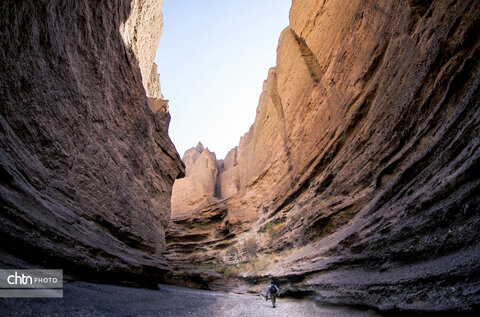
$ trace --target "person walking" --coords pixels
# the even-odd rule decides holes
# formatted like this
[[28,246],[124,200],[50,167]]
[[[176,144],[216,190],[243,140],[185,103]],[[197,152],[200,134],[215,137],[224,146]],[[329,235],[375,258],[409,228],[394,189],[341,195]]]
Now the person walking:
[[267,302],[268,300],[269,295],[273,306],[274,309],[276,306],[276,297],[279,293],[279,289],[277,285],[274,284],[274,281],[272,281],[270,285],[267,288],[266,298]]

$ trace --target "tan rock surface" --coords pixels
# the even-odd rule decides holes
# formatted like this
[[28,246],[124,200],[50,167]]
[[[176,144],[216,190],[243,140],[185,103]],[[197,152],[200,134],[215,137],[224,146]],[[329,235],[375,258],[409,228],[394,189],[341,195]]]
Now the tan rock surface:
[[208,149],[204,149],[203,145],[199,142],[197,146],[186,151],[182,159],[186,167],[185,177],[175,182],[173,187],[172,196],[172,217],[193,211],[198,205],[202,205],[214,199],[215,195],[216,180],[218,171],[217,170],[216,158],[215,153],[210,152]]
[[2,256],[8,252],[35,263],[57,268],[94,279],[134,280],[138,283],[167,269],[162,253],[165,249],[164,230],[169,218],[171,189],[174,179],[183,173],[183,165],[167,134],[169,117],[168,108],[159,94],[159,87],[149,95],[158,111],[154,114],[149,108],[146,93],[161,29],[161,1],[152,0],[124,1],[51,1],[42,2],[4,1],[0,4],[0,100],[0,134],[1,198],[0,228]]
[[128,19],[120,25],[120,30],[128,52],[133,55],[136,60],[142,76],[142,82],[148,97],[159,98],[161,97],[157,68],[154,62],[155,55],[159,42],[163,25],[163,20],[161,8],[163,4],[163,0],[132,0],[130,6]]
[[[198,263],[212,263],[211,269],[218,269],[221,263],[240,275],[259,278],[265,275],[277,275],[283,287],[299,294],[314,294],[320,302],[369,305],[386,310],[395,309],[416,310],[470,309],[480,302],[478,269],[480,206],[478,171],[480,151],[479,59],[480,55],[478,26],[480,7],[479,1],[321,1],[294,1],[290,13],[290,26],[282,32],[277,51],[277,66],[271,70],[263,88],[254,125],[241,139],[237,151],[238,193],[215,204],[198,205],[195,215],[170,223],[168,235],[168,259],[182,270]],[[251,237],[259,245],[258,258],[247,266],[245,257],[235,260],[228,255]],[[208,227],[208,236],[190,238],[186,233]],[[228,233],[236,237],[224,240],[214,240]]]
[[239,191],[240,187],[240,180],[238,164],[237,158],[238,152],[236,146],[235,148],[228,152],[224,160],[219,160],[220,165],[221,163],[221,168],[219,168],[219,173],[217,177],[217,196],[223,198],[228,198],[234,195]]

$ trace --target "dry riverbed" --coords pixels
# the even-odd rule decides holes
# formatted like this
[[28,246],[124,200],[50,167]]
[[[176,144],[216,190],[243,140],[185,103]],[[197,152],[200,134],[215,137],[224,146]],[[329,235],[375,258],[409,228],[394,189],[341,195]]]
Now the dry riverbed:
[[0,315],[5,316],[115,316],[123,317],[132,316],[257,316],[342,316],[376,316],[372,311],[360,311],[349,308],[339,307],[321,307],[309,300],[279,299],[275,309],[271,307],[271,302],[260,296],[232,294],[190,289],[164,285],[160,285],[160,290],[153,290],[80,282],[75,282],[64,285],[64,298],[58,299],[48,299],[44,298],[32,299],[0,299]]

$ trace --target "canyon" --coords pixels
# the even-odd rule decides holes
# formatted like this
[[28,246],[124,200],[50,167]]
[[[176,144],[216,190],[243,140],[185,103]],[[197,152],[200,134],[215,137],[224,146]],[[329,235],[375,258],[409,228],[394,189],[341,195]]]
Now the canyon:
[[180,157],[168,135],[168,102],[162,94],[154,59],[162,25],[161,0],[118,0],[105,2],[52,0],[37,4],[10,0],[0,3],[0,103],[0,174],[0,265],[14,268],[27,262],[38,266],[63,268],[65,273],[78,279],[154,287],[159,282],[240,293],[260,292],[273,276],[286,297],[312,298],[319,303],[369,307],[382,311],[478,311],[480,300],[480,101],[480,3],[474,0],[390,1],[293,0],[290,12],[290,25],[280,34],[276,66],[268,71],[252,127],[224,159],[217,159],[215,153],[200,143]]

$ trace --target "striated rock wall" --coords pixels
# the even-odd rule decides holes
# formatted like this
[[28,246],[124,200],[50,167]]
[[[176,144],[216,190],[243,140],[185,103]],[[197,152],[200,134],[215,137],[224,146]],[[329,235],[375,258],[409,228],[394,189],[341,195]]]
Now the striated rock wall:
[[154,81],[159,79],[153,61],[161,30],[161,1],[154,0],[78,1],[50,1],[41,2],[17,1],[3,1],[0,5],[0,143],[1,199],[0,244],[3,264],[9,252],[34,264],[62,268],[75,274],[102,272],[101,278],[121,274],[125,277],[135,274],[152,275],[168,269],[162,254],[165,248],[164,229],[169,220],[171,187],[176,177],[183,174],[183,165],[167,134],[169,118],[167,105]]
[[[189,217],[172,219],[168,231],[168,257],[173,265],[183,269],[195,263],[212,263],[211,270],[227,270],[245,277],[277,276],[284,291],[299,295],[309,294],[322,302],[371,306],[384,310],[428,310],[473,309],[480,303],[480,267],[479,158],[480,154],[479,41],[480,3],[474,0],[408,1],[308,1],[293,1],[290,13],[290,24],[281,35],[277,51],[277,66],[271,69],[265,82],[253,126],[241,139],[235,154],[234,174],[220,182],[220,194],[233,183],[236,187],[218,202],[190,207],[198,210]],[[236,253],[250,238],[258,245],[257,258],[247,258]]]

